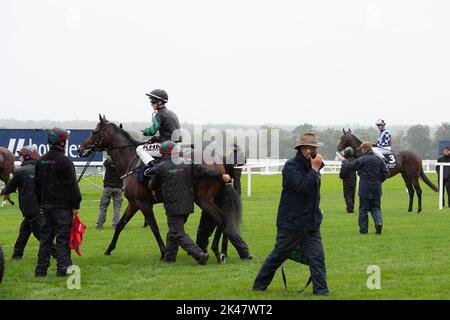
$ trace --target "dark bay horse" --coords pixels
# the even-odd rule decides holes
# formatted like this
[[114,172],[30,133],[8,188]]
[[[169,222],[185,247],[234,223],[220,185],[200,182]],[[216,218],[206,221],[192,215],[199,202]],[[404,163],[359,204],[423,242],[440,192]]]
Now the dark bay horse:
[[[419,176],[433,191],[438,192],[438,188],[430,181],[423,171],[421,157],[415,153],[410,151],[401,151],[397,153],[394,153],[396,163],[394,168],[388,168],[390,173],[389,178],[394,176],[400,173],[402,176],[409,194],[409,203],[408,212],[411,212],[413,207],[414,192],[416,192],[418,199],[418,213],[422,211],[422,190],[419,183]],[[350,145],[355,151],[355,158],[361,156],[361,151],[358,149],[362,142],[352,134],[351,130],[346,131],[343,128],[343,134],[337,149],[340,152]]]
[[[10,175],[14,172],[15,168],[14,161],[14,156],[9,149],[2,147],[0,147],[0,180],[2,180],[5,184],[5,185],[9,182],[10,178]],[[5,195],[3,200],[2,205],[8,200],[9,203],[13,205],[15,203],[11,200],[9,195]]]
[[[80,146],[78,151],[80,156],[85,157],[93,152],[106,150],[111,157],[121,176],[128,175],[123,179],[124,189],[124,194],[128,201],[128,205],[116,227],[114,236],[104,255],[110,255],[115,248],[120,233],[138,210],[142,212],[154,235],[161,253],[161,259],[164,255],[165,246],[160,234],[153,210],[153,204],[162,202],[161,190],[157,190],[155,200],[148,189],[147,184],[139,181],[136,171],[139,161],[136,151],[138,143],[128,133],[113,123],[106,120],[105,116],[99,115],[99,122],[96,127]],[[240,198],[236,192],[228,192],[229,188],[220,180],[207,177],[196,180],[195,197],[196,204],[202,209],[202,214],[207,214],[228,232],[239,232],[238,228],[241,218]],[[223,173],[226,173],[223,164],[212,164],[211,166]],[[228,199],[217,206],[215,202],[216,197]],[[220,252],[214,250],[217,259],[221,261]],[[213,242],[213,247],[218,248],[218,244]]]

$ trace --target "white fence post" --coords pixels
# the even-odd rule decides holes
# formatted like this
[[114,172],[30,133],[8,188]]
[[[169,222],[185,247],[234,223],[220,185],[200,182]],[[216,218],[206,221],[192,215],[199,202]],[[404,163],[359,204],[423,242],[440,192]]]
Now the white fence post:
[[247,170],[247,197],[251,197],[251,167],[248,167]]
[[440,210],[443,209],[443,203],[444,197],[443,199],[444,194],[443,189],[443,176],[444,166],[439,164],[437,165],[440,165],[439,185],[439,208]]

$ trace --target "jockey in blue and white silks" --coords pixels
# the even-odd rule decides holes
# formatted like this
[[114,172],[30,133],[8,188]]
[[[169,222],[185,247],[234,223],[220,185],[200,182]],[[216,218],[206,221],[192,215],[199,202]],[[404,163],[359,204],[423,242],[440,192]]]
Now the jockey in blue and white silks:
[[384,120],[380,119],[376,122],[376,124],[380,132],[378,139],[372,150],[381,158],[383,159],[384,158],[383,154],[386,153],[387,150],[391,150],[391,135],[388,129],[385,128],[386,124]]

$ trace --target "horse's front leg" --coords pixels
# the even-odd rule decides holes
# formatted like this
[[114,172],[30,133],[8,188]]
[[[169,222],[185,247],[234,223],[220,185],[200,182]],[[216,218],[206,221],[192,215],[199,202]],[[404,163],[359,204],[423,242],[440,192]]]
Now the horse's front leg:
[[9,194],[5,196],[5,200],[6,200],[12,205],[13,205],[16,203],[12,200],[11,199]]
[[112,240],[108,248],[104,254],[107,255],[111,255],[111,252],[115,249],[117,241],[121,232],[124,228],[125,226],[131,219],[135,214],[137,212],[137,208],[136,208],[129,203],[115,229],[114,235]]
[[159,228],[157,224],[153,210],[152,205],[147,203],[141,202],[139,202],[140,208],[145,218],[145,222],[149,225],[154,236],[158,244],[160,250],[161,256],[161,261],[164,257],[166,247],[160,234]]
[[8,195],[4,195],[3,198],[3,200],[1,204],[1,207],[3,207],[7,204],[7,200],[11,205],[13,205],[16,203],[12,200],[11,199],[9,193]]

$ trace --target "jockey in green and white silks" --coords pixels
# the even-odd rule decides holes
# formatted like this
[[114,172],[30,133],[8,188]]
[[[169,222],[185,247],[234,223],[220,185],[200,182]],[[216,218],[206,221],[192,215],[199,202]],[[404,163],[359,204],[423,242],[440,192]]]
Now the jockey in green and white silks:
[[378,139],[372,150],[381,158],[384,159],[384,158],[383,154],[388,153],[391,149],[391,135],[388,129],[385,128],[386,124],[384,120],[380,119],[376,122],[376,124],[380,132],[379,135]]
[[145,165],[149,166],[154,159],[162,156],[159,151],[161,143],[168,140],[172,140],[172,134],[175,130],[180,129],[179,121],[175,113],[167,109],[165,105],[168,101],[168,96],[165,90],[157,89],[146,94],[149,98],[154,111],[152,117],[152,121],[148,127],[142,131],[144,136],[150,136],[149,143],[137,147],[136,152]]

